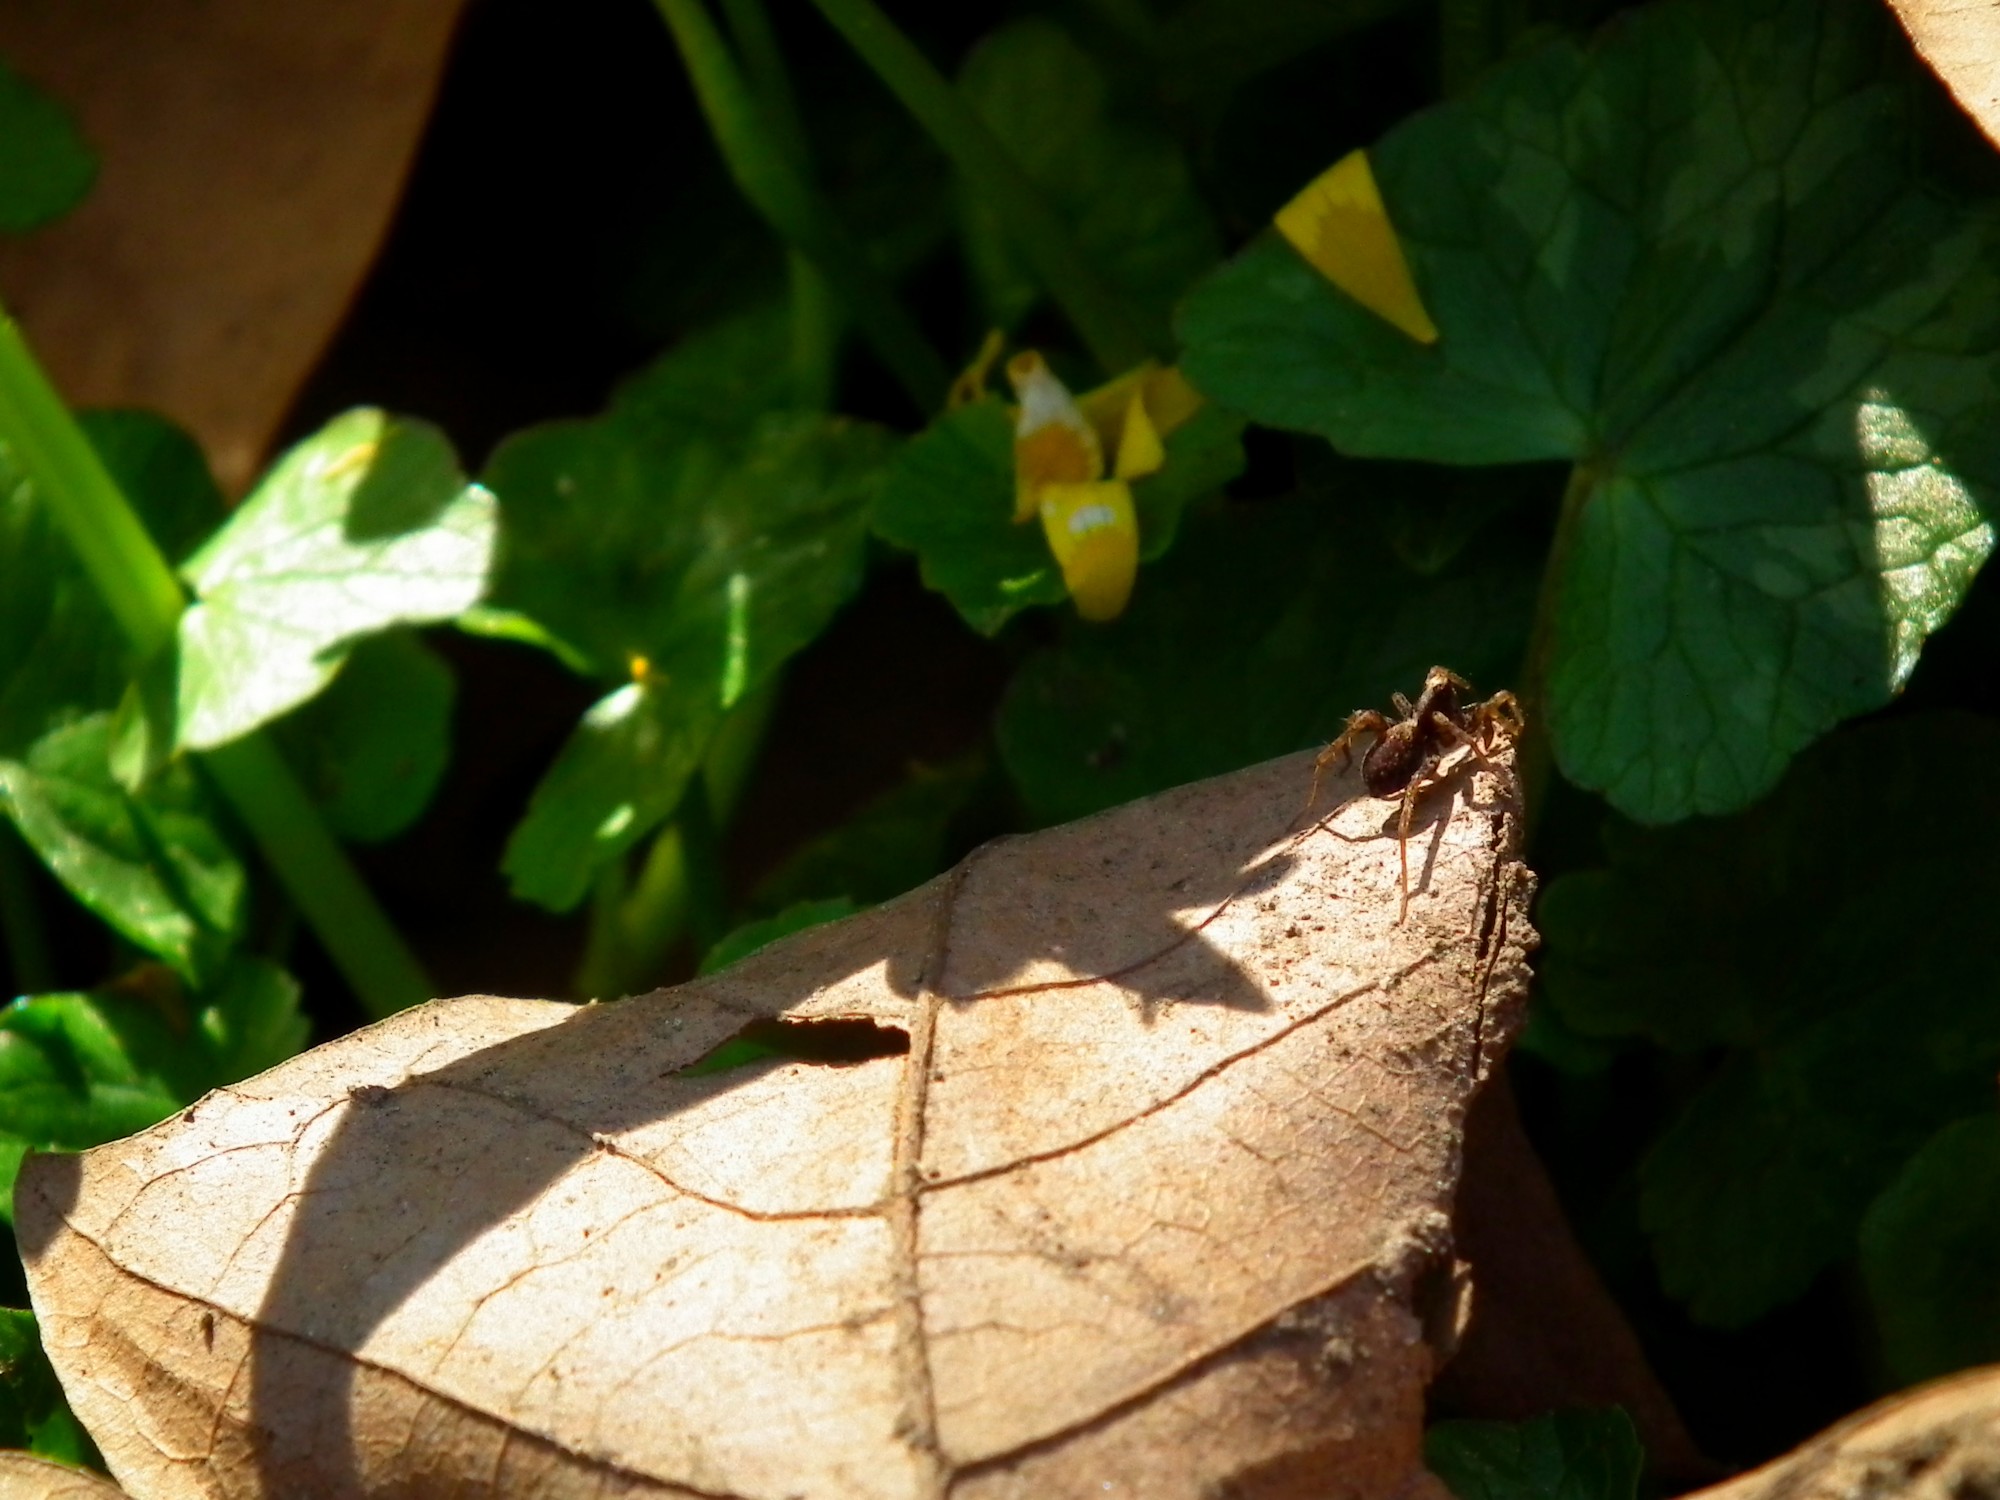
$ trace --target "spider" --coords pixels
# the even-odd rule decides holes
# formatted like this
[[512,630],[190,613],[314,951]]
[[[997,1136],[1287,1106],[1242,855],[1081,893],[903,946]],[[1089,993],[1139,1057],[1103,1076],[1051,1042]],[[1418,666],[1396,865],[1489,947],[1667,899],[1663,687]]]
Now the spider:
[[1362,777],[1368,793],[1379,798],[1400,797],[1399,844],[1401,891],[1398,925],[1406,918],[1409,899],[1408,843],[1415,806],[1421,793],[1439,781],[1438,766],[1453,749],[1465,745],[1480,759],[1489,759],[1498,742],[1512,743],[1526,726],[1519,704],[1513,693],[1502,691],[1479,703],[1462,704],[1460,694],[1470,694],[1470,683],[1445,667],[1435,665],[1426,675],[1422,691],[1414,704],[1399,692],[1392,697],[1399,718],[1393,720],[1377,710],[1364,709],[1351,714],[1341,734],[1315,759],[1308,813],[1316,800],[1321,773],[1331,764],[1343,769],[1352,758],[1354,741],[1365,733],[1376,737],[1362,758]]

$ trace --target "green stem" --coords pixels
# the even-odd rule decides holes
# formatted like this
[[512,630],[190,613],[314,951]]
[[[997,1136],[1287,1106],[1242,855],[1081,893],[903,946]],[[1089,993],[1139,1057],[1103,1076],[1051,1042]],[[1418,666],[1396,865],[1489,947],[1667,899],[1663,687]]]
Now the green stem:
[[836,219],[829,204],[792,158],[766,109],[753,95],[701,0],[654,0],[677,43],[705,116],[738,189],[781,238],[809,258],[839,293],[860,330],[923,412],[940,407],[950,378],[947,369],[883,277]]
[[[771,126],[776,144],[787,153],[795,171],[809,178],[812,171],[812,157],[787,68],[761,0],[722,0],[722,9],[745,72]],[[787,258],[792,324],[792,363],[796,400],[805,408],[823,410],[831,406],[840,323],[838,301],[825,277],[801,251],[792,248]]]
[[373,898],[269,736],[255,733],[203,753],[202,765],[250,830],[288,893],[369,1014],[377,1019],[433,997],[431,982]]
[[790,77],[761,0],[722,0],[722,9],[736,47],[743,59],[744,69],[764,109],[777,142],[800,171],[810,171],[812,156]]
[[12,995],[46,992],[55,987],[55,972],[42,923],[43,916],[34,886],[35,864],[12,824],[0,818],[0,938],[5,941]]
[[[172,570],[33,357],[12,320],[0,311],[0,439],[11,447],[143,666],[170,647],[186,600]],[[202,758],[279,878],[371,1015],[384,1015],[432,995],[430,982],[374,901],[274,745],[259,732]]]
[[1526,843],[1531,846],[1555,771],[1549,717],[1549,677],[1558,641],[1556,618],[1580,523],[1595,481],[1592,469],[1580,461],[1571,470],[1562,498],[1556,528],[1541,577],[1518,692],[1527,724],[1518,765],[1523,790]]
[[185,601],[178,581],[82,431],[37,364],[12,318],[0,311],[0,433],[72,545],[98,593],[142,663],[171,643]]
[[1054,208],[961,94],[871,0],[813,0],[823,15],[847,40],[945,152],[974,191],[986,199],[1105,372],[1117,373],[1165,351],[1153,348],[1119,295],[1099,276]]

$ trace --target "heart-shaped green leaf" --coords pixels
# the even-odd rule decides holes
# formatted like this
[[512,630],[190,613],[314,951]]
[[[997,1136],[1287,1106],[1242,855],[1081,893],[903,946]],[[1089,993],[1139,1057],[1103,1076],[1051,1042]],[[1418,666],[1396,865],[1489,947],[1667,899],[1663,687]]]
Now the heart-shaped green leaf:
[[1721,1057],[1713,1073],[1641,1162],[1641,1217],[1651,1235],[1664,1284],[1706,1322],[1740,1324],[1802,1293],[1823,1266],[1852,1254],[1861,1213],[1933,1129],[1989,1104],[2000,1053],[2000,1018],[1988,956],[1968,939],[2000,901],[2000,871],[1990,854],[2000,835],[2000,791],[1973,777],[1938,795],[1935,772],[1941,752],[1975,765],[2000,757],[2000,729],[1989,719],[1946,713],[1844,729],[1803,756],[1772,797],[1739,818],[1656,829],[1615,826],[1607,836],[1611,866],[1553,882],[1537,911],[1547,948],[1538,967],[1545,997],[1568,1026],[1589,1036],[1641,1036],[1679,1052]]
[[1917,181],[1911,115],[1919,73],[1879,7],[1854,0],[1671,0],[1625,17],[1591,48],[1562,40],[1491,76],[1468,98],[1411,117],[1369,153],[1389,212],[1442,339],[1421,346],[1339,291],[1286,243],[1268,235],[1195,291],[1182,310],[1185,370],[1199,388],[1263,422],[1320,432],[1349,453],[1468,464],[1565,457],[1575,462],[1550,620],[1546,713],[1562,770],[1635,817],[1655,821],[1742,808],[1771,787],[1792,755],[1839,720],[1882,704],[1906,679],[1925,638],[1952,612],[1993,543],[1989,515],[2000,480],[2000,293],[1992,226]]
[[0,760],[0,806],[53,874],[83,903],[132,943],[157,956],[195,983],[216,972],[238,935],[243,915],[245,873],[241,862],[214,822],[210,803],[192,768],[184,760],[161,769],[136,796],[113,779],[110,763],[111,715],[96,714],[42,736],[21,760]]
[[464,481],[446,438],[427,424],[364,408],[345,413],[286,453],[226,525],[182,570],[199,598],[182,616],[179,631],[178,737],[182,745],[200,750],[229,742],[318,694],[337,674],[355,640],[391,626],[449,619],[479,600],[486,588],[495,539],[495,505],[490,492]]
[[[722,717],[811,641],[860,585],[870,507],[893,442],[881,428],[809,412],[703,411],[733,379],[752,380],[745,401],[756,401],[754,374],[742,374],[735,343],[719,336],[675,352],[623,393],[605,417],[524,432],[502,446],[488,469],[501,500],[507,545],[494,598],[573,646],[603,680],[634,679],[593,707],[539,788],[509,844],[505,866],[516,893],[561,911],[581,900],[592,874],[670,816]],[[702,360],[714,360],[714,383],[700,379]]]

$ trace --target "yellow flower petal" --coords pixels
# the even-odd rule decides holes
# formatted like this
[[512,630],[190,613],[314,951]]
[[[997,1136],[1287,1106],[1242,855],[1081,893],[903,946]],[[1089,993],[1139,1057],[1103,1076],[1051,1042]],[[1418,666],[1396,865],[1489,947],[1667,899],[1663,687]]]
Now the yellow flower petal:
[[1440,336],[1418,293],[1404,252],[1389,219],[1364,151],[1353,151],[1316,179],[1275,215],[1276,228],[1308,261],[1340,289],[1420,343],[1435,343]]
[[1040,511],[1045,533],[1080,617],[1093,621],[1111,620],[1122,612],[1133,590],[1138,560],[1138,526],[1129,485],[1119,480],[1084,483],[1050,483],[1041,490]]
[[1122,436],[1122,428],[1133,391],[1142,392],[1149,420],[1163,439],[1188,421],[1204,403],[1204,398],[1189,385],[1176,367],[1162,367],[1149,361],[1076,398],[1078,407],[1097,433],[1104,448],[1115,450]]
[[1148,414],[1146,403],[1141,391],[1135,390],[1132,394],[1118,444],[1113,476],[1121,481],[1138,478],[1158,471],[1165,463],[1164,445]]
[[1006,371],[1020,401],[1015,433],[1016,523],[1035,516],[1042,487],[1054,483],[1077,484],[1098,480],[1104,470],[1103,450],[1097,433],[1081,413],[1074,398],[1037,352],[1026,350],[1009,360]]

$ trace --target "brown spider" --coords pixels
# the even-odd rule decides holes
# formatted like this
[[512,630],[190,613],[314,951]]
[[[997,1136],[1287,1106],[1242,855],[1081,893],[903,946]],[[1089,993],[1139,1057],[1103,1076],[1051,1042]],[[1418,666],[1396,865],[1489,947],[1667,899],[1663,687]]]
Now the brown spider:
[[1463,705],[1460,695],[1472,691],[1466,680],[1440,665],[1430,669],[1415,705],[1399,692],[1392,699],[1400,718],[1392,720],[1377,710],[1364,709],[1351,714],[1342,733],[1316,758],[1308,812],[1316,801],[1320,775],[1330,764],[1345,768],[1357,737],[1372,733],[1376,741],[1362,757],[1362,777],[1368,793],[1379,798],[1400,797],[1399,844],[1401,889],[1398,925],[1407,914],[1409,887],[1407,846],[1415,807],[1421,793],[1439,781],[1438,765],[1454,749],[1463,745],[1482,760],[1490,757],[1498,742],[1512,743],[1526,726],[1519,703],[1511,692],[1502,691],[1481,702]]

